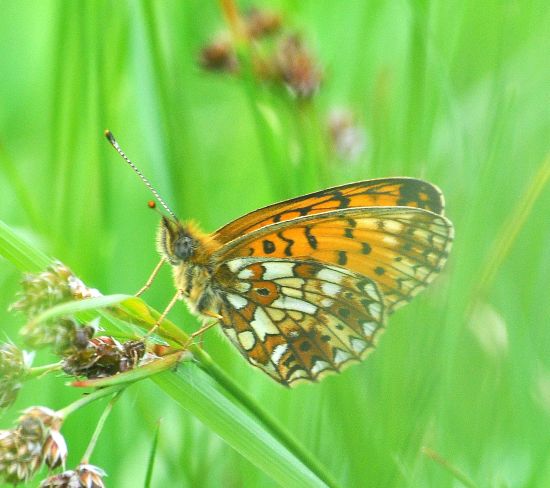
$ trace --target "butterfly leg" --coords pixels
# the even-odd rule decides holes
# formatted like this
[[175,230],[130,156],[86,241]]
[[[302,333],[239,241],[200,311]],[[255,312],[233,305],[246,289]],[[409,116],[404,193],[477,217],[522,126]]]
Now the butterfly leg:
[[144,285],[134,296],[138,297],[144,293],[147,289],[149,289],[152,283],[156,277],[165,261],[165,260],[164,256],[156,266],[148,279]]
[[202,312],[203,314],[211,317],[215,319],[215,320],[211,322],[204,325],[190,335],[187,341],[183,346],[184,349],[188,348],[191,343],[193,342],[194,338],[201,335],[209,329],[218,323],[222,318],[222,316],[218,314],[212,312],[206,311],[207,312]]
[[145,336],[145,337],[149,337],[151,335],[156,331],[167,315],[176,303],[183,295],[183,290],[179,289],[164,310],[156,322],[153,326]]

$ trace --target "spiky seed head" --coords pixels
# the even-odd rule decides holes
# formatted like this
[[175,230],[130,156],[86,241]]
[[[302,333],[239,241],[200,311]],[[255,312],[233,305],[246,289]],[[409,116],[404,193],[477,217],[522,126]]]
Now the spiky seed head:
[[[26,274],[22,281],[22,288],[18,295],[18,300],[11,305],[10,309],[24,314],[30,319],[36,317],[46,310],[56,305],[70,301],[100,296],[101,294],[95,289],[89,288],[78,278],[74,275],[70,269],[60,262],[56,262],[48,267],[45,271],[35,274]],[[55,353],[62,354],[70,344],[77,328],[78,324],[72,317],[61,318],[57,317],[38,323],[30,323],[21,329],[21,333],[26,343],[31,347],[37,349],[48,345],[53,347]]]
[[252,8],[245,15],[245,26],[248,34],[252,39],[257,39],[275,34],[281,29],[282,23],[282,18],[280,14],[274,11],[264,9]]
[[8,483],[16,484],[28,481],[40,467],[44,459],[51,468],[64,464],[67,453],[66,443],[59,432],[63,419],[56,412],[46,407],[34,406],[25,410],[19,418],[16,425],[13,429],[0,431],[0,476]]
[[63,436],[58,430],[50,429],[49,434],[43,446],[42,453],[43,459],[46,465],[51,469],[55,469],[61,466],[64,466],[68,453],[67,445]]
[[64,372],[72,376],[83,376],[90,379],[112,376],[112,375],[132,369],[138,364],[143,357],[146,349],[143,341],[128,341],[122,344],[113,337],[105,336],[101,336],[89,340],[87,346],[76,351],[65,358],[62,364],[62,368]]
[[102,295],[95,289],[89,288],[78,278],[74,274],[67,266],[60,262],[56,262],[47,267],[45,271],[35,274],[25,274],[21,283],[22,289],[18,294],[19,299],[11,305],[10,309],[24,313],[28,318],[32,318],[38,315],[47,309],[59,304],[67,301],[93,297]]
[[95,466],[88,464],[81,464],[74,470],[69,470],[57,475],[51,476],[41,482],[39,488],[104,488],[105,486],[103,479],[106,475],[103,470]]
[[18,425],[23,425],[26,421],[35,420],[39,421],[47,428],[51,428],[56,430],[60,429],[64,419],[56,411],[44,406],[33,406],[24,410],[18,421]]
[[221,72],[234,73],[238,71],[238,61],[231,42],[229,35],[223,33],[210,43],[203,47],[200,53],[199,59],[199,63],[203,69],[210,71]]
[[73,470],[68,470],[56,475],[51,476],[43,480],[39,486],[39,488],[78,488],[81,486],[75,471]]
[[82,464],[77,467],[76,472],[78,476],[80,483],[80,487],[85,488],[105,488],[105,483],[104,485],[103,479],[106,475],[105,471],[98,467],[90,464]]
[[0,408],[7,408],[14,402],[22,385],[21,381],[27,373],[30,366],[32,356],[27,354],[16,346],[10,343],[0,344]]
[[0,431],[0,476],[4,478],[5,482],[15,484],[28,481],[35,473],[39,468],[42,462],[42,439],[44,432],[43,424],[37,419],[33,420],[28,420],[14,429],[4,431]]
[[300,36],[296,35],[286,35],[280,42],[276,53],[275,60],[276,66],[280,77],[290,91],[296,98],[305,99],[311,98],[318,90],[322,81],[322,72],[317,60],[308,49]]

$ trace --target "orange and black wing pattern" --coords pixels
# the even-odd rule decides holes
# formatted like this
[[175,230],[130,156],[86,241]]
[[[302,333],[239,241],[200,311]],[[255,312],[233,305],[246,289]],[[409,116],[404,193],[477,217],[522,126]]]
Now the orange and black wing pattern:
[[222,247],[216,259],[221,262],[239,257],[258,257],[296,260],[307,259],[341,267],[364,276],[375,282],[383,297],[387,312],[391,312],[408,301],[427,286],[439,272],[447,259],[453,236],[453,226],[445,217],[422,209],[406,207],[370,207],[336,210],[270,225],[240,237]]
[[328,374],[338,372],[349,365],[362,360],[373,349],[383,325],[384,307],[381,295],[373,281],[343,268],[325,265],[314,261],[264,258],[237,258],[223,264],[225,274],[231,273],[236,279],[222,292],[221,321],[223,330],[233,344],[251,364],[261,369],[278,382],[290,386],[306,381],[318,381]]
[[441,270],[448,257],[453,237],[453,225],[443,215],[443,197],[436,187],[420,180],[405,178],[390,178],[355,183],[325,190],[257,210],[221,228],[213,237],[221,246],[210,255],[214,267],[212,279],[221,298],[220,311],[223,332],[248,361],[282,384],[291,386],[304,381],[318,381],[328,374],[338,372],[348,365],[361,360],[371,351],[384,328],[386,317],[425,288]]
[[251,212],[233,221],[216,231],[213,236],[219,243],[223,244],[243,235],[268,225],[307,216],[337,210],[363,207],[396,206],[403,206],[424,209],[437,214],[443,214],[444,202],[441,191],[435,186],[427,182],[414,178],[396,177],[362,181],[326,189],[274,204]]

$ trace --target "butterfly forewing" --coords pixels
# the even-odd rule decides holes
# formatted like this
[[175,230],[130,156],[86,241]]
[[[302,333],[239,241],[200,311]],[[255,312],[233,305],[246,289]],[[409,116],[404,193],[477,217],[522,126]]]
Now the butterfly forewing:
[[345,268],[367,277],[376,284],[383,296],[388,313],[407,302],[430,283],[446,261],[451,243],[453,230],[449,221],[443,217],[424,210],[404,207],[372,207],[366,208],[339,210],[270,225],[246,235],[221,248],[222,260],[248,256],[267,256],[275,258],[314,259],[320,262]]
[[260,368],[282,384],[292,385],[302,381],[316,381],[330,373],[338,372],[348,365],[361,360],[373,347],[384,320],[384,307],[381,294],[372,280],[346,269],[306,260],[251,258],[236,258],[225,263],[219,281],[226,282],[222,295],[223,301],[221,310],[223,330],[231,341],[252,364]]
[[424,209],[438,214],[442,214],[444,207],[442,192],[432,184],[418,179],[400,177],[368,180],[330,188],[271,205],[252,212],[224,226],[214,233],[216,240],[221,243],[226,243],[237,237],[274,223],[286,221],[305,216],[341,209],[377,206],[404,206]]

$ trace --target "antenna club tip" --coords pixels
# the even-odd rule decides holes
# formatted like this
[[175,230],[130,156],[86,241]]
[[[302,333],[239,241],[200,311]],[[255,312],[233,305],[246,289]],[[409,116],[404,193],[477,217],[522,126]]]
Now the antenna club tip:
[[108,139],[111,144],[113,144],[116,142],[114,137],[112,133],[109,129],[106,129],[104,132],[105,137]]

